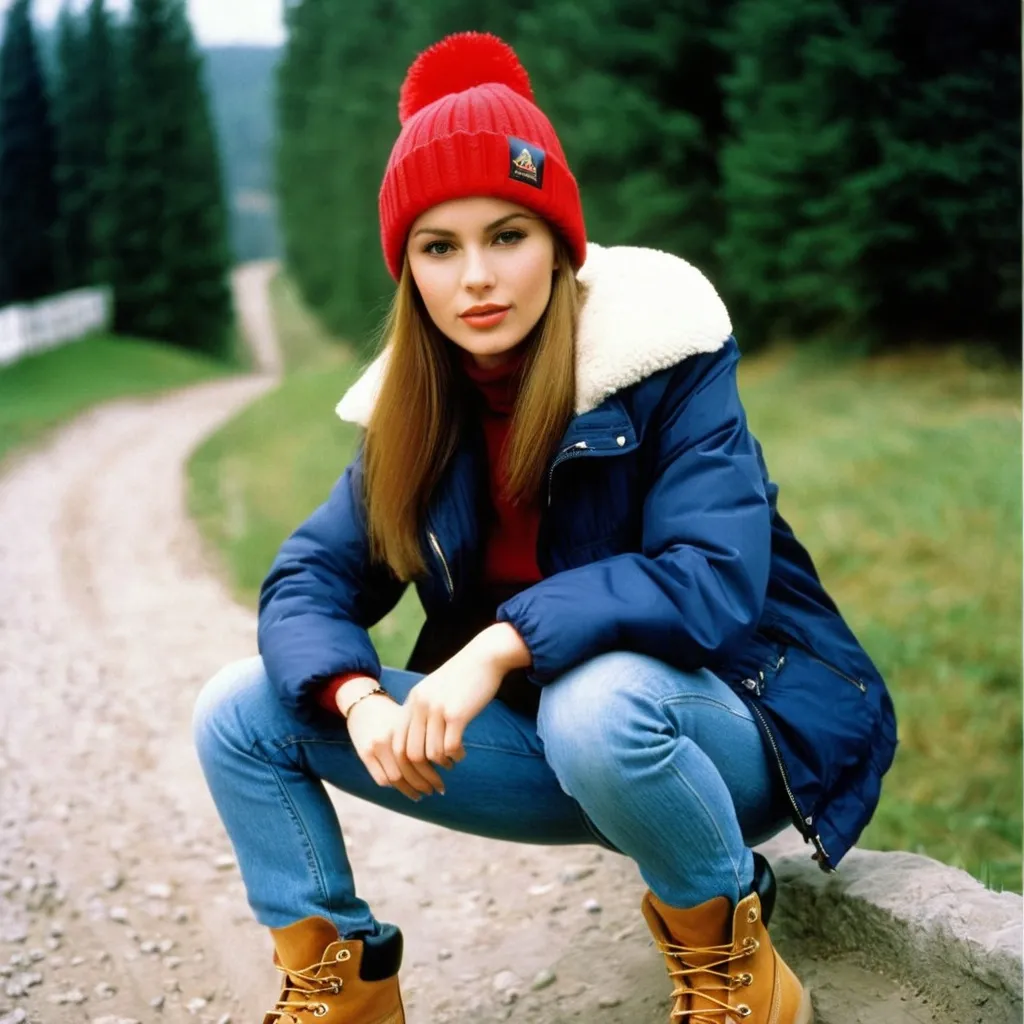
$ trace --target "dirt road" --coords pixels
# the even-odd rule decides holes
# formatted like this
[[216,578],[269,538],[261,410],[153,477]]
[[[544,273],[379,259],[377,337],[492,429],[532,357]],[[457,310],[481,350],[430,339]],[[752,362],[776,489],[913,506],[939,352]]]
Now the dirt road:
[[[220,664],[255,652],[255,615],[234,603],[204,554],[184,505],[183,467],[196,444],[275,381],[273,373],[196,386],[155,400],[115,402],[78,418],[43,447],[6,464],[0,476],[0,1024],[123,1024],[127,1022],[258,1022],[277,991],[266,934],[251,921],[231,852],[194,760],[189,723],[195,693]],[[339,816],[349,840],[360,888],[379,916],[402,925],[408,945],[403,980],[411,1023],[596,1021],[605,1024],[663,1024],[668,1015],[668,981],[638,914],[642,886],[632,863],[591,848],[541,849],[470,838],[385,814],[366,804],[339,796]],[[823,963],[800,956],[799,968],[818,991],[819,1020],[839,1024],[942,1020],[896,983],[847,963]],[[265,338],[261,366],[277,367],[264,297],[269,268],[244,269],[235,283],[245,325]]]

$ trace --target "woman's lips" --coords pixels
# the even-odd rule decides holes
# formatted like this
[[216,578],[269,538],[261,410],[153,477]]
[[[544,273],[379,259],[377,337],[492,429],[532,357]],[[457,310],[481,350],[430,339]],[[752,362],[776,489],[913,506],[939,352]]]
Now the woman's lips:
[[471,314],[462,314],[461,319],[470,326],[476,329],[485,329],[493,327],[501,323],[510,311],[510,307],[504,308],[483,313]]

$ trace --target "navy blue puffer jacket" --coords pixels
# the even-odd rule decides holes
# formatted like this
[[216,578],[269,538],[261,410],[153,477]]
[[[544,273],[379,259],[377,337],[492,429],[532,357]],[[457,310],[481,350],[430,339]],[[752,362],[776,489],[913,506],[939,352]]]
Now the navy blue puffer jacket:
[[[789,799],[793,820],[824,869],[832,869],[855,842],[875,809],[896,745],[896,717],[884,682],[823,588],[810,558],[777,509],[778,487],[770,481],[760,446],[749,431],[736,386],[738,351],[723,303],[699,271],[678,258],[648,249],[591,247],[580,277],[589,285],[577,345],[577,408],[547,473],[537,557],[544,578],[501,604],[496,617],[515,626],[532,654],[531,680],[542,687],[584,660],[616,648],[640,652],[684,669],[709,667],[732,686],[751,708]],[[258,642],[270,677],[285,702],[301,714],[314,714],[313,690],[325,680],[344,671],[379,676],[380,663],[366,631],[396,604],[404,588],[386,569],[369,561],[359,458],[354,459],[326,501],[283,545],[261,590]],[[453,457],[428,509],[422,542],[431,559],[429,574],[415,583],[430,627],[459,608],[478,579],[482,545],[479,497],[487,472],[479,446],[466,442]],[[339,416],[365,424],[388,352],[384,353],[339,403]]]

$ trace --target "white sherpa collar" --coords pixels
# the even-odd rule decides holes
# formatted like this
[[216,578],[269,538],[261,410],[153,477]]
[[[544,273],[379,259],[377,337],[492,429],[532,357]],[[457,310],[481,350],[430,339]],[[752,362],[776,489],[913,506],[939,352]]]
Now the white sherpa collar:
[[[610,395],[696,354],[713,352],[722,347],[733,329],[725,306],[706,276],[685,260],[658,250],[625,246],[605,248],[589,242],[586,262],[577,276],[589,286],[578,329],[576,359],[576,414],[590,412]],[[386,348],[368,367],[335,407],[341,420],[367,425],[390,354]]]

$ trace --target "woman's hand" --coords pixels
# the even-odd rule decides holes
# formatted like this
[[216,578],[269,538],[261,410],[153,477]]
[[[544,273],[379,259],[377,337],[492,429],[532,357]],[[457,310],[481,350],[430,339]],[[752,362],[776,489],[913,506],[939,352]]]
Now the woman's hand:
[[506,623],[496,623],[481,632],[455,655],[411,689],[404,705],[407,730],[404,736],[396,732],[394,752],[399,764],[406,763],[418,772],[433,771],[430,761],[448,768],[464,757],[463,736],[465,728],[496,695],[505,675],[513,669],[527,667],[531,661],[528,649],[514,627]]
[[[347,720],[349,736],[358,755],[376,783],[381,786],[392,786],[407,797],[415,801],[436,791],[444,793],[443,783],[437,771],[428,763],[414,765],[405,757],[404,748],[408,715],[406,706],[398,704],[385,695],[374,694],[364,698],[350,708]],[[402,756],[396,756],[396,737],[400,737]]]

